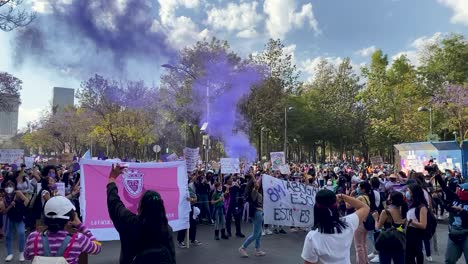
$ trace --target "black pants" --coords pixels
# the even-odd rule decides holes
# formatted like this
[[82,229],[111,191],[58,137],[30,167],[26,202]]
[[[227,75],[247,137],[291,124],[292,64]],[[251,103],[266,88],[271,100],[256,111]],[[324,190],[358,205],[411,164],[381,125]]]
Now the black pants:
[[241,212],[243,212],[243,208],[239,207],[238,209],[229,207],[226,213],[226,230],[229,235],[231,235],[231,227],[232,217],[234,216],[236,230],[236,234],[241,234]]
[[413,227],[408,227],[406,233],[406,264],[424,264],[423,245],[423,238],[424,232],[422,229],[418,229]]
[[[190,221],[189,238],[191,242],[192,242],[196,240],[196,233],[197,229],[196,224],[197,226],[196,220],[193,219],[193,207],[191,212],[190,213],[190,217],[189,215]],[[187,229],[182,230],[178,231],[177,239],[179,243],[184,242],[186,234]]]
[[393,259],[393,263],[396,264],[404,264],[405,262],[405,252],[403,251],[393,251],[393,253],[390,249],[389,251],[381,251],[379,252],[380,264],[391,264]]

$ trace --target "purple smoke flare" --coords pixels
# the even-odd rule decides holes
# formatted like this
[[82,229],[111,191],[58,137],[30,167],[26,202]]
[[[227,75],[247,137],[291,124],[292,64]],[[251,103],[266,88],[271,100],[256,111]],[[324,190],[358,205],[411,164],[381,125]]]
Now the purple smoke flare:
[[[240,124],[244,122],[242,115],[238,111],[238,106],[242,98],[249,95],[253,85],[261,81],[262,76],[257,68],[247,64],[234,63],[228,59],[227,54],[219,54],[206,60],[203,77],[197,78],[193,86],[193,93],[196,104],[194,108],[200,110],[203,114],[202,120],[200,125],[205,122],[209,123],[207,131],[209,135],[222,140],[228,157],[239,158],[243,157],[250,161],[256,159],[256,149],[250,143],[248,136],[240,130]],[[208,99],[209,107],[205,106]]]

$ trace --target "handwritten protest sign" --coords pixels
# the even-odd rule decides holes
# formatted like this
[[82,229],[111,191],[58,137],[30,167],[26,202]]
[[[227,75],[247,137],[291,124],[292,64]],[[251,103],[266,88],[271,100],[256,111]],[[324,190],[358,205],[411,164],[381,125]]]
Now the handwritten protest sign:
[[270,153],[271,159],[272,169],[275,170],[280,170],[280,168],[281,166],[286,164],[285,160],[285,156],[284,152],[272,152]]
[[0,163],[12,164],[16,164],[18,165],[22,163],[23,163],[24,150],[22,149],[0,149]]
[[221,173],[225,174],[240,173],[240,162],[238,158],[221,158],[220,162],[221,164]]
[[184,154],[186,161],[187,170],[188,172],[192,172],[195,170],[196,170],[198,159],[199,161],[199,148],[193,148],[195,149],[189,148],[185,148],[184,150]]
[[294,182],[284,181],[267,175],[263,175],[262,178],[263,193],[264,213],[264,223],[269,224],[283,226],[308,227],[313,226],[315,198],[317,189],[298,182]]

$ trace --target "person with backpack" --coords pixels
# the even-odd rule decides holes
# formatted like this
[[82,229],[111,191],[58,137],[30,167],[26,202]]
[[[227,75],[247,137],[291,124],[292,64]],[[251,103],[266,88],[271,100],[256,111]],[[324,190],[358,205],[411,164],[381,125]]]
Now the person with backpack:
[[406,218],[408,221],[408,225],[406,235],[406,259],[405,263],[410,264],[416,263],[420,264],[424,263],[424,256],[422,250],[425,230],[427,226],[428,212],[428,207],[427,202],[424,196],[424,191],[420,185],[414,183],[407,186],[407,189],[405,195],[409,205],[409,209]]
[[375,197],[370,184],[366,181],[359,183],[358,184],[355,193],[357,195],[357,199],[365,204],[370,207],[370,212],[366,219],[361,223],[359,227],[356,231],[354,235],[354,240],[356,255],[356,264],[366,264],[370,261],[368,260],[367,247],[367,235],[368,231],[373,231],[375,228],[375,224],[372,213],[378,210],[375,204]]
[[252,218],[253,226],[253,230],[251,235],[244,241],[243,245],[239,248],[239,252],[241,256],[245,258],[249,256],[246,250],[251,243],[255,241],[255,250],[256,248],[255,256],[261,257],[267,254],[261,250],[262,224],[263,226],[263,198],[261,186],[261,178],[258,180],[252,177],[246,187],[245,193],[246,199],[249,203],[250,212],[249,213]]
[[164,202],[160,194],[155,191],[146,191],[143,195],[139,203],[138,210],[138,214],[133,213],[125,207],[119,196],[116,181],[119,176],[123,173],[126,167],[118,165],[113,165],[109,175],[109,182],[107,186],[107,202],[109,215],[115,227],[119,234],[121,243],[120,264],[147,264],[151,263],[166,264],[176,264],[175,249],[172,234],[172,230],[168,223]]
[[[57,196],[49,199],[44,207],[44,223],[46,227],[46,231],[34,231],[28,236],[25,253],[25,258],[32,261],[33,264],[45,264],[49,263],[66,264],[77,264],[80,256],[83,253],[95,255],[101,253],[101,244],[96,240],[91,232],[81,222],[77,215],[75,206],[66,198],[61,196]],[[71,226],[73,229],[72,233],[67,229]]]
[[405,220],[408,207],[401,192],[394,191],[390,195],[387,201],[387,208],[382,211],[379,218],[377,211],[373,214],[376,224],[375,229],[379,230],[375,244],[376,248],[379,252],[379,260],[381,264],[391,264],[392,260],[394,264],[405,264],[405,257],[406,239],[404,231],[406,220]]
[[29,200],[22,192],[16,189],[16,183],[9,179],[5,184],[5,194],[3,199],[0,203],[0,214],[4,214],[4,225],[6,236],[6,242],[7,256],[5,260],[6,262],[10,262],[14,259],[13,250],[13,246],[15,232],[18,236],[19,256],[19,261],[24,263],[25,259],[24,253],[25,243],[25,219],[27,207]]

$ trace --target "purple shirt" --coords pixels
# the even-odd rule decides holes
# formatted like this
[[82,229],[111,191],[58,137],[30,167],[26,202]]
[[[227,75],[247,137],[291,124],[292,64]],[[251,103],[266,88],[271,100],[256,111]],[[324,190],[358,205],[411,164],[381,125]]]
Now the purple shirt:
[[[66,259],[68,263],[73,264],[77,264],[79,257],[81,253],[94,254],[99,254],[101,251],[101,246],[99,242],[94,238],[92,234],[84,225],[79,225],[79,230],[76,234],[75,240],[72,246],[68,256]],[[35,257],[34,246],[36,238],[39,236],[37,251],[37,256],[43,256],[44,253],[41,235],[37,230],[29,235],[26,244],[24,255],[27,260],[31,260]],[[57,252],[65,238],[69,233],[65,229],[56,233],[52,233],[48,232],[47,235],[51,252],[51,256],[55,256]]]

